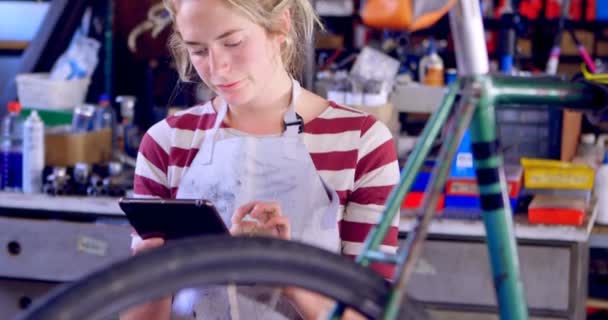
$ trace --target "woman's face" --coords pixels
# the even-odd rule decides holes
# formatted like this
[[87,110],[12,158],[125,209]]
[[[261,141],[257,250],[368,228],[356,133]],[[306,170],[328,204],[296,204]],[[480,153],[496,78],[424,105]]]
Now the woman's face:
[[223,0],[185,0],[178,3],[176,18],[176,25],[186,45],[192,63],[198,74],[208,86],[224,99],[229,104],[235,106],[247,104],[260,95],[267,91],[273,83],[273,78],[279,70],[284,69],[280,57],[280,37],[268,35],[264,28],[256,24],[232,8]]

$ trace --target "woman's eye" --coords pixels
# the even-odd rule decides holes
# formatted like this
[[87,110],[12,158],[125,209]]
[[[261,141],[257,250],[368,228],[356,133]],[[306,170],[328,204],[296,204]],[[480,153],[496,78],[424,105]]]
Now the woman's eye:
[[193,50],[192,53],[193,55],[200,56],[206,56],[208,53],[208,49],[196,49],[198,50]]
[[241,44],[242,41],[240,40],[238,41],[234,41],[225,43],[225,46],[230,47],[235,47]]

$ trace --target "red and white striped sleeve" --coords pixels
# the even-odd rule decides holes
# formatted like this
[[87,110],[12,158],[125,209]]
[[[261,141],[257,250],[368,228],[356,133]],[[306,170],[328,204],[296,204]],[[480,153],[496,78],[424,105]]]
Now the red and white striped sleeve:
[[[392,135],[386,126],[372,116],[367,116],[363,121],[354,178],[354,186],[346,204],[341,227],[342,246],[344,255],[355,256],[361,252],[365,239],[370,231],[379,221],[391,191],[398,181],[400,177],[395,144]],[[384,252],[395,253],[398,246],[398,233],[399,215],[395,216],[380,249]],[[372,268],[388,279],[392,278],[394,266],[384,264],[372,264]]]
[[138,151],[134,180],[134,197],[161,198],[171,198],[171,193],[168,178],[169,157],[170,145],[170,135],[171,129],[165,119],[150,128],[143,137]]

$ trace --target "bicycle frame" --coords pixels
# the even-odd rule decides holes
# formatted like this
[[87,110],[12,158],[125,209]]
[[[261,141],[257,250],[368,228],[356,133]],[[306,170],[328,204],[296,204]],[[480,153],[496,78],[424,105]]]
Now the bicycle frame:
[[[537,105],[566,108],[577,110],[590,110],[602,108],[593,98],[598,96],[594,88],[583,83],[573,83],[552,78],[490,76],[481,13],[478,1],[460,0],[450,12],[450,23],[455,46],[460,80],[451,85],[440,107],[430,118],[402,171],[400,182],[393,190],[386,205],[380,222],[370,233],[356,262],[366,266],[373,262],[394,263],[397,267],[393,288],[388,297],[383,319],[396,319],[413,268],[421,252],[440,195],[443,189],[458,146],[466,129],[470,128],[473,156],[479,189],[483,220],[486,231],[487,245],[501,319],[528,319],[528,311],[520,275],[517,248],[503,167],[503,160],[498,150],[495,116],[495,108],[504,105]],[[396,256],[379,252],[379,247],[413,182],[431,148],[433,142],[445,124],[449,125],[448,137],[441,149],[426,192],[422,213]],[[344,307],[338,304],[331,317],[335,319],[343,312]],[[459,105],[453,110],[453,105],[459,92],[461,96]]]

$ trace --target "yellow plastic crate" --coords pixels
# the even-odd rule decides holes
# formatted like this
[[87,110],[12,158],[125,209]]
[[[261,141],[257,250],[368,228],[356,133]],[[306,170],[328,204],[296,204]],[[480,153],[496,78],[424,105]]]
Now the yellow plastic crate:
[[593,187],[595,172],[589,165],[578,163],[573,163],[554,160],[526,158],[521,158],[521,163],[524,170],[524,184],[526,188],[549,189],[568,189],[591,190]]

